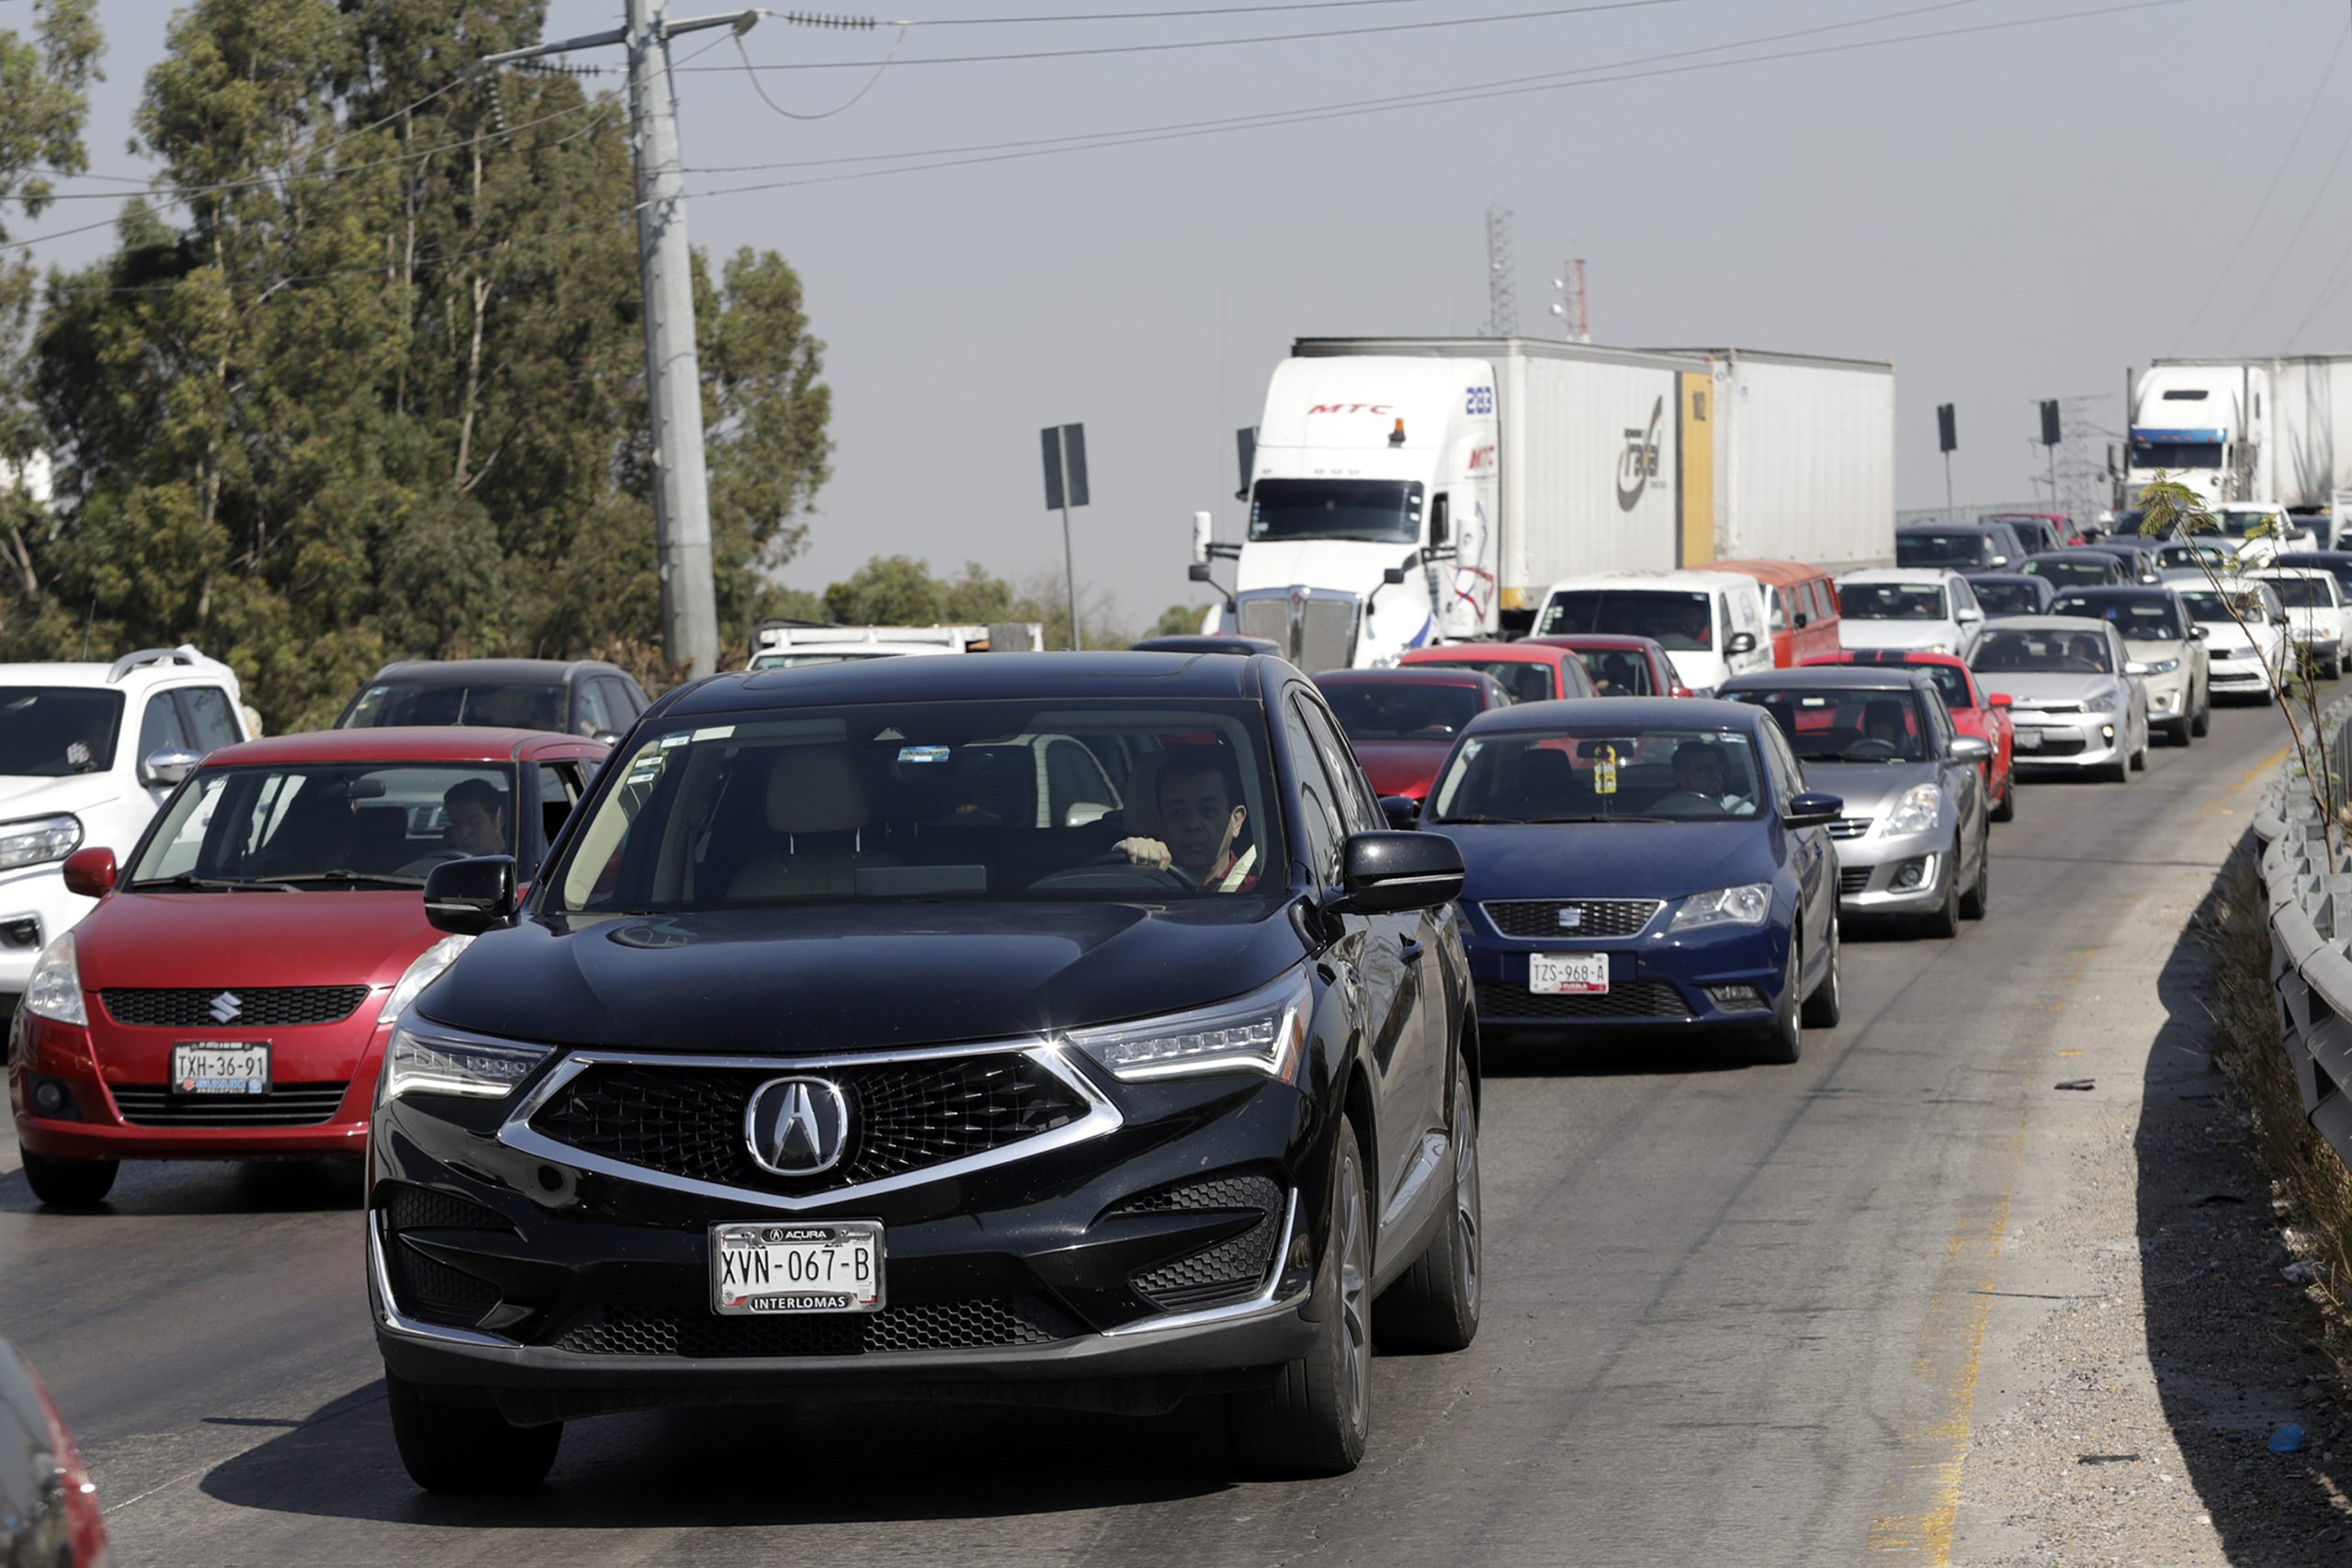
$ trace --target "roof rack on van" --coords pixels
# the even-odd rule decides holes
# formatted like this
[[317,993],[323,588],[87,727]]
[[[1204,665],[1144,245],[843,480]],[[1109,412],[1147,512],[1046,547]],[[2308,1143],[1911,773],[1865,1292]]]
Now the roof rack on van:
[[109,683],[119,682],[133,671],[152,664],[173,663],[190,665],[211,662],[191,645],[184,644],[175,649],[152,649],[138,650],[122,656],[111,665],[107,678]]

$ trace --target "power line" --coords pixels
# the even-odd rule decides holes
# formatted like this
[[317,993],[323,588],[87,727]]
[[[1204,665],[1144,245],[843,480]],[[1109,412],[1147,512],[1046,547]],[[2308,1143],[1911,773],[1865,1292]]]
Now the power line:
[[1273,111],[1160,132],[1105,133],[1094,140],[1060,139],[1060,144],[975,156],[949,156],[928,162],[797,179],[719,187],[695,193],[698,197],[747,194],[1052,155],[1245,130],[1458,105],[1462,103],[1815,57],[1972,34],[2038,27],[2110,15],[2134,13],[2197,2],[2193,0],[2129,0],[2123,3],[2044,17],[2022,18],[1719,61],[1561,81],[1475,90],[1459,89],[1417,100],[1378,100],[1329,110]]
[[[1451,101],[1453,96],[1537,84],[1582,85],[1575,80],[1607,72],[1724,52],[1832,32],[1850,30],[1978,4],[1984,0],[1937,0],[1925,4],[1850,20],[1755,36],[1727,42],[1619,60],[1575,69],[1286,109],[1120,130],[904,152],[740,164],[693,166],[687,172],[700,174],[734,174],[903,161],[1091,142],[1106,138],[1157,137],[1165,133],[1249,127],[1266,122],[1285,123],[1294,118],[1332,116],[1357,109],[1429,107],[1424,101]],[[1905,38],[1877,41],[1900,43]]]
[[1360,8],[1365,6],[1430,3],[1430,0],[1292,0],[1288,3],[1113,13],[1062,14],[1012,17],[932,19],[919,24],[925,27],[1024,25],[1135,21],[1236,15]]
[[[1161,52],[1300,41],[1489,25],[1686,4],[1689,0],[1601,0],[1596,3],[1486,16],[1268,35],[956,56],[929,56],[897,62],[900,67],[996,62]],[[802,62],[751,66],[753,71],[787,72],[870,68],[886,62],[869,60],[850,62]],[[741,67],[688,67],[681,64],[679,71],[735,71]]]
[[2259,308],[2264,303],[2288,259],[2292,256],[2319,206],[2334,180],[2347,151],[2352,151],[2352,122],[2347,127],[2318,185],[2289,239],[2276,250],[2272,267],[2231,333],[2230,342],[2239,342]]
[[2281,156],[2252,219],[2241,227],[2228,257],[2177,341],[2185,342],[2193,334],[2264,216],[2317,109],[2342,55],[2346,39],[2352,38],[2352,20],[2337,34],[2335,43],[2286,151]]
[[754,92],[765,106],[778,115],[793,120],[808,121],[824,119],[844,112],[865,97],[880,80],[903,43],[911,24],[900,22],[891,46],[867,80],[851,96],[834,107],[817,114],[790,110],[776,103],[761,85],[739,34],[730,35]]

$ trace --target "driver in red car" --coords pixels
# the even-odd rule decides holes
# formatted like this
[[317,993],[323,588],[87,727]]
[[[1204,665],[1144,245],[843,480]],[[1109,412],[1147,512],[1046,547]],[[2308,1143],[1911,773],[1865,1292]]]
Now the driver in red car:
[[1163,840],[1141,836],[1124,839],[1114,849],[1125,854],[1130,863],[1179,871],[1204,887],[1221,892],[1254,890],[1256,848],[1235,849],[1247,820],[1247,806],[1238,802],[1234,772],[1220,756],[1204,750],[1198,759],[1184,757],[1180,748],[1161,770],[1158,783],[1158,805]]

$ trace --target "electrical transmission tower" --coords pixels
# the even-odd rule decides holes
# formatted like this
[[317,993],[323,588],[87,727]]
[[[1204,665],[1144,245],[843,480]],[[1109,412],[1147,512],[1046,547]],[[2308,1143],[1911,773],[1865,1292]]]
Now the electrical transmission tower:
[[2111,395],[2097,394],[2059,398],[2061,442],[2052,453],[2044,453],[2033,443],[2034,457],[2050,465],[2051,478],[2034,475],[2032,484],[2051,502],[2051,509],[2085,523],[2112,504],[2112,487],[2107,463],[2107,443],[2120,440],[2120,433],[2101,423],[2098,416],[2116,400]]
[[1496,204],[1488,209],[1486,217],[1487,243],[1488,264],[1489,318],[1481,330],[1481,336],[1516,336],[1518,328],[1512,241],[1512,210]]
[[1561,276],[1553,280],[1552,288],[1563,297],[1550,307],[1551,312],[1562,320],[1566,340],[1573,343],[1590,343],[1587,308],[1584,258],[1577,257],[1565,261]]

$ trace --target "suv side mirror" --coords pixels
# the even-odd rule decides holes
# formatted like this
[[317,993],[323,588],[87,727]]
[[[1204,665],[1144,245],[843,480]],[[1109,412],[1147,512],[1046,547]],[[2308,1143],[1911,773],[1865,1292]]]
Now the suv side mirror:
[[1836,820],[1844,811],[1842,797],[1824,793],[1808,791],[1794,795],[1784,805],[1781,814],[1783,823],[1792,828],[1823,826]]
[[62,881],[68,892],[88,898],[101,898],[114,887],[117,878],[117,863],[112,850],[105,846],[91,846],[78,850],[66,858],[62,866]]
[[1422,803],[1409,796],[1402,795],[1382,796],[1379,803],[1391,828],[1399,830],[1408,830],[1417,828],[1422,812]]
[[1741,631],[1733,633],[1725,642],[1726,655],[1738,656],[1753,651],[1757,646],[1757,639],[1752,633]]
[[427,874],[423,897],[428,921],[435,929],[454,934],[476,935],[511,922],[519,906],[515,860],[509,855],[467,857],[433,867]]
[[2208,635],[2208,627],[2202,624],[2192,624],[2188,635],[2191,639],[2201,641],[2206,639]]
[[1438,908],[1459,897],[1466,874],[1458,845],[1443,834],[1392,831],[1356,832],[1346,840],[1342,853],[1342,891],[1327,908],[1332,913],[1375,914]]
[[202,761],[202,754],[184,748],[165,748],[149,754],[140,765],[140,783],[151,786],[177,785]]

